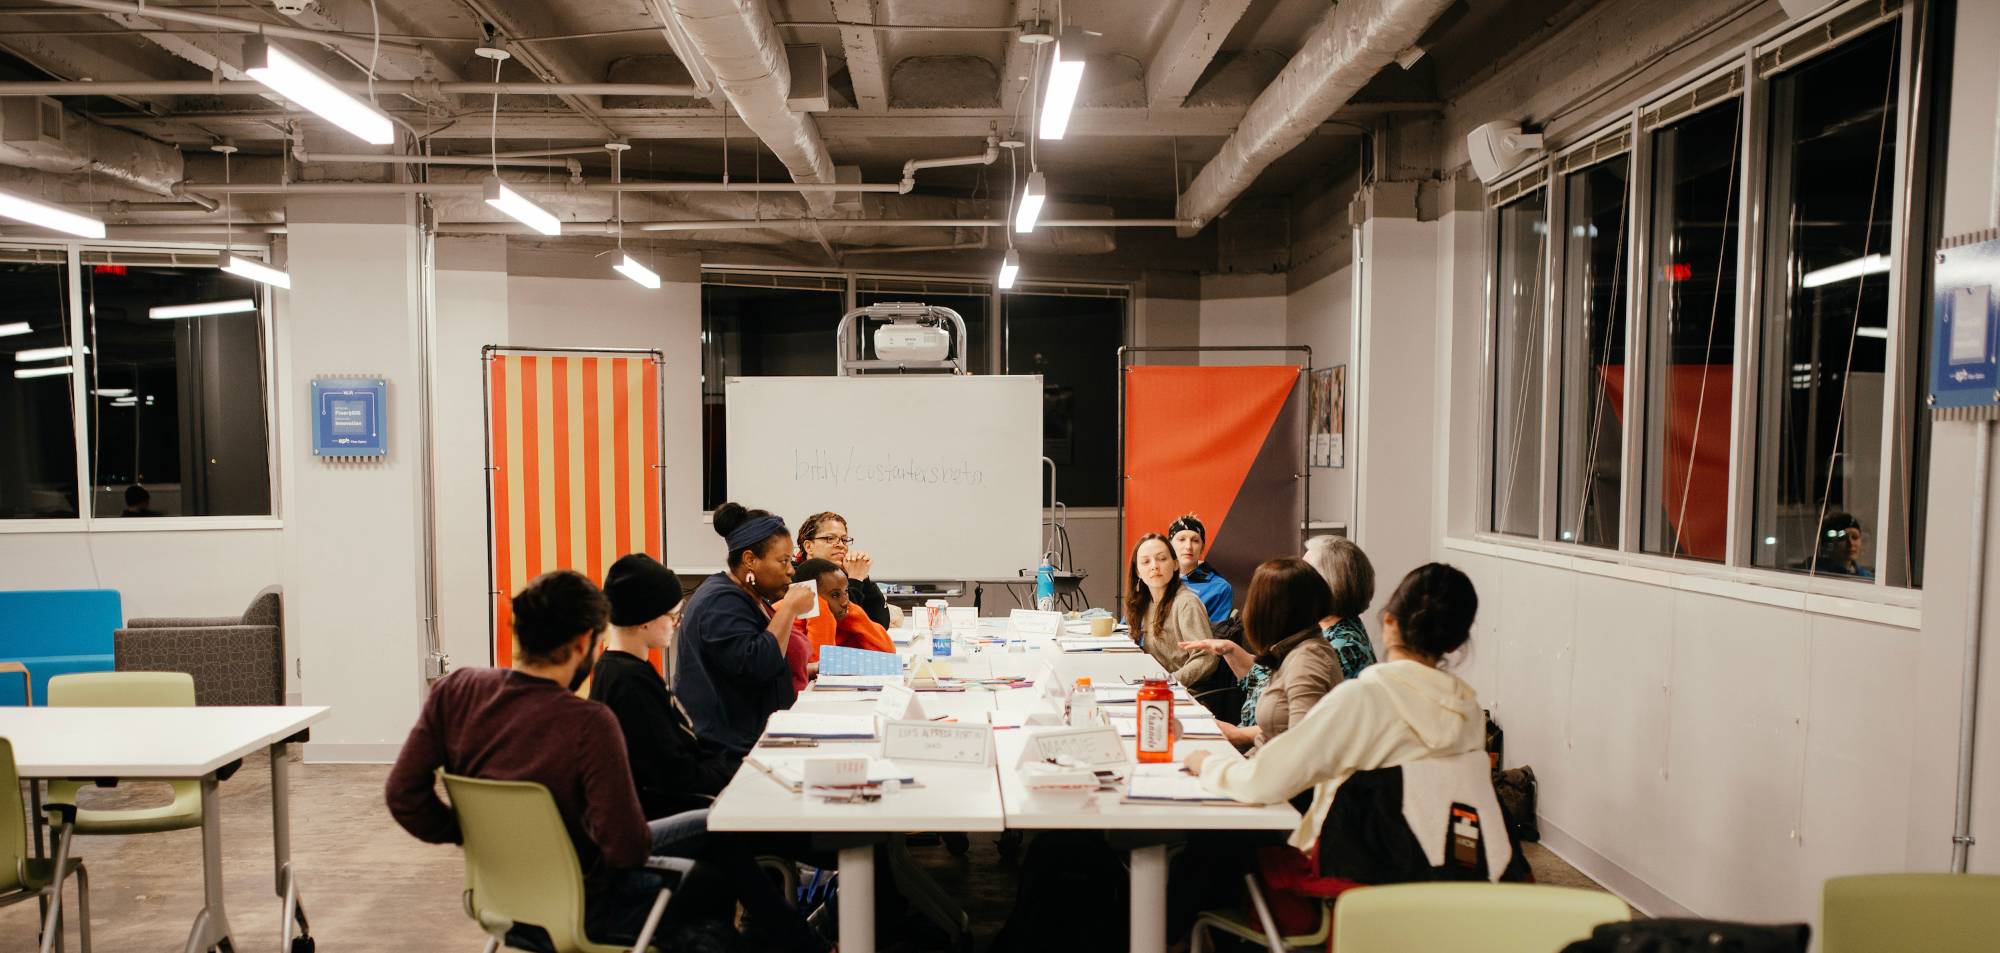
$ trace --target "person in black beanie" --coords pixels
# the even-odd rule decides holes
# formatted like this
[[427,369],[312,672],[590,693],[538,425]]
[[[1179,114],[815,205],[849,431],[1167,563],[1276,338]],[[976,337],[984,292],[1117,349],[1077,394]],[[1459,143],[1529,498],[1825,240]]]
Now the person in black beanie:
[[675,631],[674,611],[684,592],[676,574],[649,555],[637,552],[617,559],[606,573],[603,590],[611,606],[605,651],[593,669],[589,698],[610,708],[620,725],[639,799],[649,823],[655,855],[695,858],[727,877],[748,915],[749,927],[776,949],[818,951],[827,947],[758,868],[749,845],[739,838],[708,832],[706,822],[710,803],[730,781],[738,764],[724,753],[704,751],[660,674],[647,659],[651,652],[668,650]]

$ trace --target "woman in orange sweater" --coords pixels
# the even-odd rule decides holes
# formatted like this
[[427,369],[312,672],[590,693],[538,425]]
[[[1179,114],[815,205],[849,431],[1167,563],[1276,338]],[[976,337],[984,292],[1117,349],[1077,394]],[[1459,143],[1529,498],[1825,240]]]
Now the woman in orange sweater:
[[801,563],[795,573],[795,580],[815,579],[822,604],[821,616],[807,621],[815,659],[820,648],[830,644],[873,651],[894,652],[896,647],[883,627],[871,619],[853,599],[848,576],[841,567],[829,560],[814,558]]

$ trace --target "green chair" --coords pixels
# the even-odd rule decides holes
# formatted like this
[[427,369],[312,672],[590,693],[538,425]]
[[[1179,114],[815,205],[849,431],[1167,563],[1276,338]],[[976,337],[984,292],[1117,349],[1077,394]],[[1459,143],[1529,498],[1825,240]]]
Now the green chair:
[[1344,892],[1334,906],[1333,946],[1340,953],[1452,953],[1475,949],[1487,953],[1554,953],[1574,941],[1586,939],[1597,925],[1630,919],[1625,902],[1610,893],[1582,889],[1507,883],[1432,882],[1363,887]]
[[[196,699],[192,676],[173,672],[97,672],[56,676],[47,683],[47,704],[52,707],[193,707]],[[166,781],[172,787],[172,802],[155,807],[127,809],[80,809],[75,812],[75,829],[78,834],[107,835],[154,833],[200,827],[203,822],[199,779]],[[77,805],[77,793],[92,781],[52,781],[47,784],[50,805]]]
[[0,737],[0,847],[10,851],[8,856],[0,858],[0,908],[29,899],[44,899],[47,903],[39,949],[43,953],[61,949],[63,932],[62,911],[62,882],[73,875],[77,882],[80,937],[83,953],[91,951],[88,876],[82,860],[70,857],[73,809],[63,806],[50,807],[49,811],[60,819],[56,832],[54,860],[36,859],[29,855],[20,781],[10,740]]
[[1831,878],[1824,884],[1820,948],[1823,953],[1884,953],[1919,950],[1929,953],[1990,953],[2000,942],[2000,875],[1938,874],[1888,874]]
[[[490,937],[484,951],[492,953],[502,945],[509,930],[518,923],[538,926],[547,932],[556,953],[623,953],[624,947],[595,942],[585,936],[585,894],[582,874],[573,845],[554,800],[543,786],[534,782],[486,780],[441,774],[461,832],[467,871],[465,910]],[[676,885],[691,867],[691,861],[656,859],[654,864],[665,864],[671,886],[660,890],[631,953],[646,953]]]

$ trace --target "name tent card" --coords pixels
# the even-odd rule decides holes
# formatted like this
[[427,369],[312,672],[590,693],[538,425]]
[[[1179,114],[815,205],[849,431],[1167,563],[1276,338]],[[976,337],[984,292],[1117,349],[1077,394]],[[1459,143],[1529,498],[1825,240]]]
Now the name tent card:
[[975,634],[979,626],[978,611],[975,607],[954,607],[946,609],[951,631],[954,636]]
[[1065,759],[1088,765],[1120,764],[1131,760],[1115,728],[1095,727],[1037,732],[1031,735],[1023,750],[1020,761],[1022,765],[1044,763],[1052,759]]
[[1008,625],[1009,634],[1015,634],[1055,638],[1060,634],[1062,627],[1062,615],[1058,612],[1021,609],[1011,610]]
[[806,787],[848,787],[865,785],[868,781],[869,761],[866,757],[844,757],[840,758],[810,758],[803,761],[803,782]]
[[927,719],[915,690],[906,685],[892,684],[883,686],[876,708],[876,714],[886,720],[922,721]]
[[989,725],[971,724],[945,724],[932,722],[893,720],[884,723],[884,757],[902,761],[921,760],[987,767],[992,760],[992,729]]

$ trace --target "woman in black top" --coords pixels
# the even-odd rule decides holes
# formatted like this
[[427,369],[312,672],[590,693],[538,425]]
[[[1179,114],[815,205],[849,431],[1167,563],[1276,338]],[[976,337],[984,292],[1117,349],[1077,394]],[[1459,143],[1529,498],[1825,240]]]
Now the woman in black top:
[[851,548],[854,541],[849,534],[847,523],[841,515],[831,512],[820,512],[807,517],[800,526],[797,538],[799,549],[793,558],[795,564],[814,558],[825,559],[840,567],[847,574],[849,581],[849,596],[868,618],[884,628],[891,628],[891,617],[886,597],[871,577],[872,559],[865,551]]

